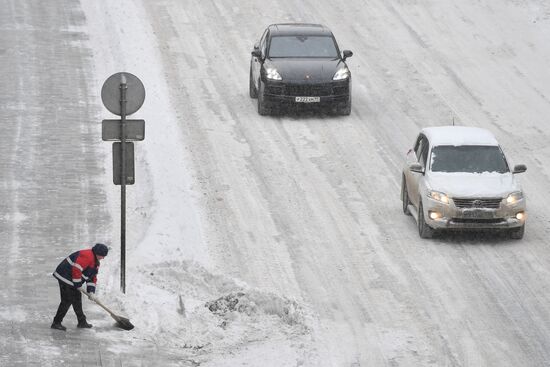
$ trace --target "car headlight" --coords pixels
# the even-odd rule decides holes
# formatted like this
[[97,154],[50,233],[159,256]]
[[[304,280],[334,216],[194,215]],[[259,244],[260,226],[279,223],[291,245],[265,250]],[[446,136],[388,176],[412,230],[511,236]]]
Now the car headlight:
[[333,80],[343,80],[349,78],[350,74],[350,72],[348,68],[347,67],[343,67],[336,71],[336,72],[333,77]]
[[281,76],[275,68],[269,67],[265,69],[267,79],[276,80],[282,80],[282,78]]
[[447,204],[449,203],[449,199],[447,195],[444,193],[436,191],[428,191],[428,197],[432,198],[433,199],[442,203]]
[[506,202],[508,205],[512,205],[515,204],[522,199],[523,199],[523,194],[521,191],[517,191],[508,195],[507,199],[506,197]]

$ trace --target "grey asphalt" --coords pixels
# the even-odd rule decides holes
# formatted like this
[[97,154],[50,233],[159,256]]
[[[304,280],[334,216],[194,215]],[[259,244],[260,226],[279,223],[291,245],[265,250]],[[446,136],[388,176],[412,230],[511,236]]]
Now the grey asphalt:
[[[0,366],[122,366],[189,365],[175,354],[156,345],[135,339],[132,334],[112,327],[83,330],[76,329],[76,319],[71,308],[64,322],[69,330],[62,332],[49,328],[59,301],[58,286],[51,274],[60,260],[72,251],[88,246],[93,241],[110,233],[112,219],[106,207],[105,180],[110,180],[110,169],[104,166],[105,158],[100,150],[101,128],[96,116],[102,105],[88,103],[90,95],[99,94],[89,88],[90,53],[81,43],[88,35],[78,30],[86,20],[76,1],[64,0],[55,2],[3,0],[0,6],[0,76],[2,86],[0,90],[0,173],[2,177],[0,195],[0,274],[2,283],[0,295]],[[84,300],[84,307],[90,322],[110,317]]]

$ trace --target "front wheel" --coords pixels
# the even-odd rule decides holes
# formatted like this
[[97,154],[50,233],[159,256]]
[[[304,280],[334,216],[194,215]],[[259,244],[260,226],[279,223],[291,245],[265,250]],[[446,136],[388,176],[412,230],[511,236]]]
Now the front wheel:
[[425,218],[423,212],[423,208],[422,203],[420,203],[418,211],[418,228],[419,234],[421,238],[432,238],[434,233],[434,229],[432,228],[426,223]]
[[402,201],[403,207],[402,207],[404,215],[408,215],[410,216],[411,214],[409,210],[410,200],[409,201],[408,191],[406,183],[405,176],[403,176],[402,179]]
[[253,79],[252,66],[250,67],[249,84],[249,92],[250,98],[257,98],[258,94],[258,92],[254,83]]
[[268,107],[266,107],[264,99],[264,91],[265,87],[264,87],[262,82],[260,80],[258,83],[259,87],[257,101],[259,102],[257,103],[258,113],[263,116],[267,115],[271,112],[270,111]]

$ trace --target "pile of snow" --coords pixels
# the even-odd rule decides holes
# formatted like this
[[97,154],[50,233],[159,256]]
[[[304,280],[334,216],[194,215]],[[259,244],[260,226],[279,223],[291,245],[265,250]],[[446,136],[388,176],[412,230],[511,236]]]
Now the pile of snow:
[[214,301],[207,302],[206,306],[212,312],[225,318],[233,312],[244,313],[249,316],[255,315],[262,313],[278,316],[281,320],[289,325],[296,325],[303,324],[304,318],[302,308],[296,301],[292,301],[269,294],[264,294],[257,291],[253,291],[249,293],[239,292],[233,292],[221,297]]
[[[237,351],[250,344],[254,344],[258,348],[276,344],[277,340],[290,348],[290,344],[301,344],[301,347],[293,348],[292,354],[302,354],[307,352],[305,346],[310,338],[311,317],[306,308],[296,300],[286,298],[272,293],[250,288],[238,281],[222,275],[215,275],[196,262],[181,260],[157,263],[152,267],[143,265],[132,279],[125,295],[117,289],[116,271],[107,271],[104,288],[99,294],[100,298],[110,305],[122,315],[128,316],[135,327],[131,332],[134,338],[141,341],[151,341],[157,345],[180,350],[183,357],[210,360],[217,355],[222,356]],[[100,321],[99,328],[109,326],[111,320]],[[292,355],[294,362],[300,357]],[[117,267],[109,264],[110,270]]]

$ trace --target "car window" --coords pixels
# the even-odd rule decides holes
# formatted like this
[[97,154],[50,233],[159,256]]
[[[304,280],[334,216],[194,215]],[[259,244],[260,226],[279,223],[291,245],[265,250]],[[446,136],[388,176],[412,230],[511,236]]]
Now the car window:
[[421,134],[417,139],[414,149],[417,160],[420,161],[420,157],[424,143],[425,139]]
[[331,58],[338,58],[339,56],[334,40],[331,36],[275,36],[271,38],[268,57],[272,58],[283,57],[308,57]]
[[431,171],[438,172],[464,172],[473,173],[492,172],[505,173],[510,171],[504,155],[499,146],[480,146],[474,145],[452,146],[442,145],[444,146],[437,146],[432,149],[431,166]]
[[260,39],[260,44],[263,44],[265,42],[267,33],[268,33],[268,29],[265,29]]
[[268,33],[268,29],[266,29],[263,34],[260,40],[260,49],[263,57],[264,56],[266,55],[266,49],[267,41],[266,43]]
[[422,141],[421,152],[420,150],[419,162],[423,165],[421,166],[426,167],[428,153],[429,149],[429,145],[427,139],[424,138]]

